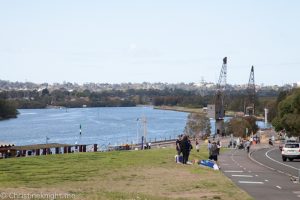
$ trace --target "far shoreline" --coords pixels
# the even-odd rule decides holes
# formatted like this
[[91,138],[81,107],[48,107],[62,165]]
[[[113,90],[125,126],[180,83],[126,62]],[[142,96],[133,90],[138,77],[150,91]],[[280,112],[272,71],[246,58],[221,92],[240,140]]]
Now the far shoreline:
[[176,111],[180,112],[193,113],[201,113],[205,112],[203,110],[203,108],[189,108],[185,107],[173,106],[153,106],[153,109],[164,110]]

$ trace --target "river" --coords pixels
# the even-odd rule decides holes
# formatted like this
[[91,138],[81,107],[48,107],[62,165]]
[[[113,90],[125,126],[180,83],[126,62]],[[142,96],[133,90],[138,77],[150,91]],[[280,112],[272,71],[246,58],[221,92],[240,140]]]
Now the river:
[[[146,117],[147,137],[149,142],[150,141],[174,138],[183,132],[186,122],[188,113],[154,109],[151,107],[115,107],[111,108],[83,108],[61,109],[20,109],[18,118],[8,120],[0,121],[0,141],[5,141],[16,145],[37,144],[48,142],[49,143],[63,143],[72,144],[79,143],[83,144],[116,145],[127,143],[136,143],[144,134],[144,124],[143,116]],[[80,133],[80,124],[81,126],[81,136]]]
[[[183,133],[187,118],[188,113],[166,110],[153,109],[153,107],[121,107],[105,108],[83,108],[61,109],[20,109],[18,118],[0,121],[0,140],[18,145],[36,144],[45,143],[90,144],[99,144],[100,146],[115,145],[136,143],[141,142],[141,138],[144,134],[144,122],[143,117],[146,117],[147,136],[147,140],[151,141],[169,139],[174,139],[178,135]],[[211,119],[212,133],[214,133],[215,121]],[[257,122],[260,128],[265,128],[264,122]],[[225,121],[230,119],[226,117]],[[81,127],[81,135],[80,132],[80,125]]]

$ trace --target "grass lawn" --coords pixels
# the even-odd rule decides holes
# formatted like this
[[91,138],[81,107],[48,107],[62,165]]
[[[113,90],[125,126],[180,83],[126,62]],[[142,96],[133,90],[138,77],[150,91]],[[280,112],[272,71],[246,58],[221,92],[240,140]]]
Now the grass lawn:
[[[124,151],[66,154],[32,157],[4,159],[0,160],[0,193],[9,194],[14,193],[21,194],[25,193],[34,194],[38,193],[49,194],[68,194],[75,199],[119,199],[134,200],[145,199],[149,200],[168,199],[210,199],[239,200],[252,199],[248,194],[238,188],[220,172],[216,171],[196,165],[188,165],[176,164],[174,160],[175,151],[172,147],[163,149],[154,149],[142,151]],[[190,159],[207,159],[207,151],[203,149],[198,154],[193,148]]]

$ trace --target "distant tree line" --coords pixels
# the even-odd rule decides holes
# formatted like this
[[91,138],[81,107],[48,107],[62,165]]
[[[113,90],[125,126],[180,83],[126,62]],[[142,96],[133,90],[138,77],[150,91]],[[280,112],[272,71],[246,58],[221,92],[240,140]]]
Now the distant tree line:
[[[204,96],[198,91],[185,90],[181,89],[167,88],[163,90],[153,89],[139,89],[117,90],[109,90],[100,92],[96,92],[88,90],[79,91],[75,90],[71,91],[62,88],[60,89],[52,90],[44,89],[40,91],[34,90],[31,91],[27,90],[13,90],[0,92],[0,98],[9,100],[15,103],[17,108],[44,108],[48,106],[61,106],[73,108],[74,107],[81,107],[85,105],[89,107],[108,107],[135,106],[139,104],[150,104],[156,106],[161,106],[165,105],[170,106],[179,106],[195,108],[200,108],[205,107],[209,104],[213,103],[214,99],[214,91],[210,91]],[[242,91],[228,90],[226,93],[226,110],[237,111],[244,111],[245,101],[247,97],[246,91]],[[256,98],[256,109],[258,113],[263,113],[265,107],[271,108],[275,106],[276,99],[279,92],[272,91],[268,93],[258,91]]]

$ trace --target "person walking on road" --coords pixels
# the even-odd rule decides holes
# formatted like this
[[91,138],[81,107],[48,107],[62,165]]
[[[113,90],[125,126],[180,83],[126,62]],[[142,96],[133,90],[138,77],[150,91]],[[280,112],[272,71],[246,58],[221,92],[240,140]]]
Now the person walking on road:
[[245,148],[247,149],[247,153],[249,153],[250,149],[250,146],[251,144],[249,140],[248,139],[245,143]]

